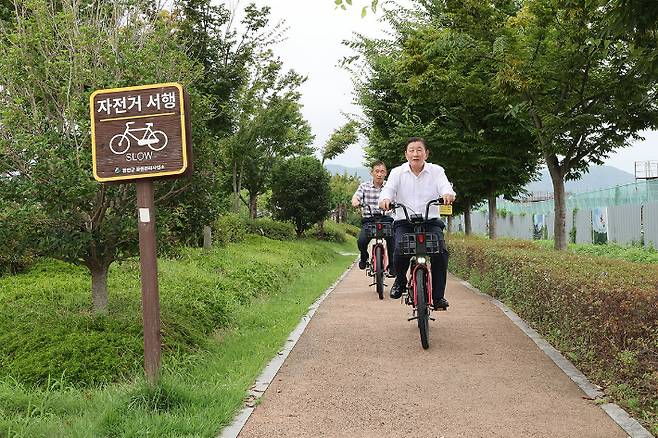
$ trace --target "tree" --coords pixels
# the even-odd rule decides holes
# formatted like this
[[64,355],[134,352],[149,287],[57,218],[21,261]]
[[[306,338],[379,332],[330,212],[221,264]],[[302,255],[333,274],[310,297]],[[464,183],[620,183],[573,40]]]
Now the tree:
[[331,208],[335,213],[337,223],[344,222],[347,218],[347,206],[350,205],[351,198],[356,191],[360,183],[359,177],[345,173],[342,175],[332,175],[330,180],[331,202]]
[[343,153],[350,146],[354,144],[358,141],[357,122],[353,121],[350,121],[341,127],[335,130],[321,150],[321,158],[322,165],[328,159],[330,160]]
[[555,216],[555,249],[565,250],[567,243],[565,226],[566,210],[564,180],[577,178],[592,164],[600,164],[614,150],[628,145],[630,139],[639,139],[638,132],[655,126],[658,115],[655,99],[656,77],[643,67],[643,50],[638,50],[626,41],[605,37],[606,18],[605,9],[589,2],[541,0],[528,0],[523,8],[507,22],[506,33],[496,42],[495,53],[500,62],[497,75],[497,88],[503,92],[508,100],[509,108],[508,114],[518,120],[532,133],[550,173],[554,190]]
[[317,158],[309,156],[290,158],[276,166],[273,172],[271,207],[275,219],[292,221],[295,225],[297,235],[300,236],[315,223],[327,218],[330,210],[330,178],[328,173]]
[[231,145],[230,151],[241,151],[240,155],[231,155],[234,166],[234,186],[236,201],[240,196],[240,189],[246,188],[249,194],[249,201],[244,203],[248,206],[252,218],[256,218],[256,208],[258,196],[266,192],[270,186],[273,163],[292,156],[312,154],[312,149],[308,146],[313,139],[310,126],[301,113],[300,94],[298,90],[305,79],[293,71],[282,72],[282,62],[267,51],[269,58],[261,59],[260,63],[266,62],[262,70],[258,70],[250,85],[242,90],[238,96],[236,133],[228,139]]
[[[113,185],[96,183],[92,177],[89,111],[89,95],[93,90],[176,80],[185,85],[193,84],[198,70],[175,39],[170,37],[177,27],[168,11],[153,12],[149,4],[112,3],[94,2],[83,5],[76,1],[18,1],[12,26],[3,27],[0,48],[0,118],[0,175],[11,175],[1,180],[0,201],[5,205],[12,203],[37,211],[47,221],[40,227],[36,245],[40,253],[89,267],[92,278],[92,301],[95,312],[105,312],[108,304],[107,275],[111,262],[137,254],[137,236],[135,215],[135,190],[132,184]],[[174,217],[181,204],[194,205],[201,216],[214,204],[199,191],[188,198],[190,180],[177,180],[157,184],[156,201],[159,212]],[[203,183],[206,152],[203,141],[195,144],[196,179]],[[205,100],[189,87],[194,103],[193,115],[200,123],[207,111],[203,106]],[[181,229],[188,229],[186,218],[178,214]]]
[[[369,144],[367,151],[369,157],[385,157],[391,165],[401,162],[405,137],[421,136],[427,139],[432,149],[430,160],[436,160],[444,166],[458,193],[459,205],[469,220],[470,207],[487,197],[490,207],[490,236],[495,238],[496,197],[517,194],[534,174],[538,159],[529,133],[519,122],[505,118],[506,107],[497,100],[491,90],[497,67],[490,54],[507,15],[488,3],[447,2],[443,5],[433,2],[418,1],[418,8],[413,11],[402,10],[389,18],[397,32],[397,37],[392,42],[361,39],[355,46],[365,58],[371,74],[359,86],[359,99],[368,120]],[[498,2],[499,7],[506,2]]]

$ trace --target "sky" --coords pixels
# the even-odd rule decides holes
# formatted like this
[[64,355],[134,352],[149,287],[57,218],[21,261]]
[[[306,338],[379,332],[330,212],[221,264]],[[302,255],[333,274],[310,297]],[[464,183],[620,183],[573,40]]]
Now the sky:
[[[341,41],[352,38],[354,31],[371,37],[384,35],[386,26],[378,20],[379,14],[369,13],[361,19],[361,6],[369,4],[367,0],[354,0],[354,6],[345,10],[337,9],[332,0],[254,0],[258,6],[270,5],[273,21],[285,20],[288,27],[287,39],[273,49],[283,60],[285,66],[307,76],[308,80],[301,88],[302,94],[303,114],[310,124],[315,137],[314,146],[319,149],[328,139],[333,131],[344,124],[347,120],[343,113],[360,114],[359,108],[353,104],[353,88],[350,73],[338,66],[341,57],[352,54],[350,49],[342,45]],[[632,146],[615,153],[604,162],[634,175],[634,161],[658,161],[658,132],[646,132],[644,141],[634,142]],[[361,144],[350,147],[346,152],[329,162],[345,166],[354,167],[363,165],[363,138]],[[248,2],[244,0],[239,0],[239,5],[243,8]]]

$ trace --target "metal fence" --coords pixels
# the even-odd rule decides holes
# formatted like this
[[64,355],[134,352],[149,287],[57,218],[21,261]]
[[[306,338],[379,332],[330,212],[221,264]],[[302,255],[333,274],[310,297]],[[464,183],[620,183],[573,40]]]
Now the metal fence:
[[[566,231],[571,241],[577,243],[600,243],[613,242],[621,244],[640,244],[656,247],[658,243],[658,201],[639,204],[629,204],[613,205],[590,208],[574,208],[567,211],[566,220]],[[552,238],[554,233],[554,215],[552,211],[537,212],[534,208],[526,212],[517,207],[513,213],[508,209],[501,209],[496,219],[497,235],[522,239]],[[471,213],[472,233],[477,234],[488,234],[488,214],[486,210],[478,210]],[[464,231],[464,216],[456,216],[452,222],[452,231]]]

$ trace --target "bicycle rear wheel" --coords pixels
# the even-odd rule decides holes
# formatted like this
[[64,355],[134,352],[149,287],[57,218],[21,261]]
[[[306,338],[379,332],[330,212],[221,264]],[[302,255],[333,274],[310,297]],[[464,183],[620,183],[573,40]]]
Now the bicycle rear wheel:
[[384,296],[384,278],[383,255],[383,249],[380,244],[375,247],[375,275],[376,289],[380,300],[383,300]]
[[415,269],[414,279],[416,290],[416,294],[417,300],[416,305],[418,326],[419,328],[422,348],[426,350],[429,346],[429,317],[427,295],[427,285],[426,278],[427,274],[424,269]]

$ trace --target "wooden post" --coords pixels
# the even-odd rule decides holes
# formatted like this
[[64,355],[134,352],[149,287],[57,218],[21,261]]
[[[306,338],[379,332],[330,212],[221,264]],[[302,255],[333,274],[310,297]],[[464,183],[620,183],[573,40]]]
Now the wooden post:
[[138,222],[142,293],[142,304],[144,335],[144,366],[146,378],[149,384],[154,385],[159,381],[161,358],[160,317],[156,246],[154,196],[153,181],[148,179],[136,180],[137,192],[137,204],[139,216]]
[[207,249],[205,250],[211,249],[212,245],[212,230],[210,226],[204,226],[203,229],[203,249]]

